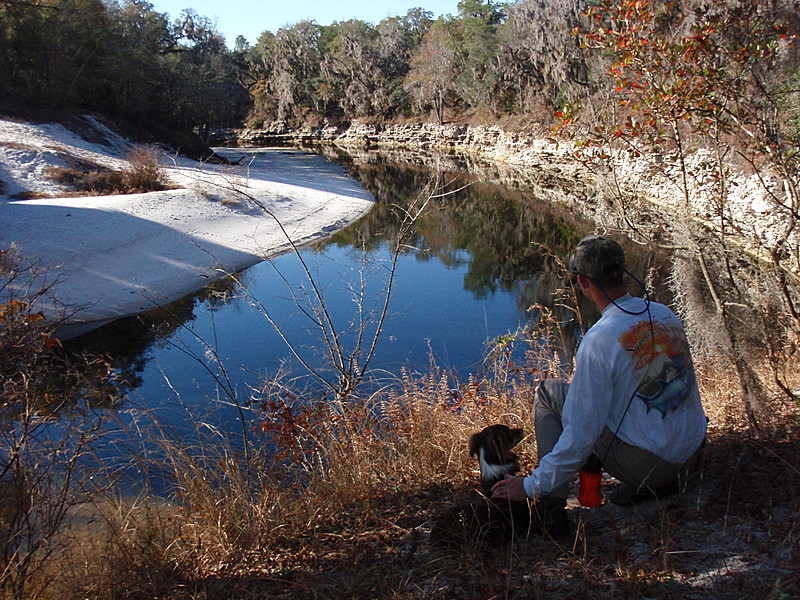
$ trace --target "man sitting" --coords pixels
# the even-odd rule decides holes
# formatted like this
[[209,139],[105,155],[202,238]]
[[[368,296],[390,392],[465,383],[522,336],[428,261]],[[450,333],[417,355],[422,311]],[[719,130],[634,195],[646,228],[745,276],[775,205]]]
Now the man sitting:
[[677,491],[681,479],[696,466],[706,431],[707,421],[702,407],[688,342],[681,322],[669,308],[660,304],[628,295],[622,278],[626,272],[624,252],[617,242],[607,237],[594,235],[580,241],[570,262],[570,270],[582,293],[594,303],[602,313],[601,318],[586,333],[578,349],[572,383],[556,380],[543,380],[535,393],[535,426],[539,463],[531,475],[502,480],[492,487],[492,498],[516,500],[535,499],[546,528],[562,533],[566,523],[565,507],[569,482],[592,454],[599,458],[605,471],[623,483],[625,488],[611,500],[624,505]]

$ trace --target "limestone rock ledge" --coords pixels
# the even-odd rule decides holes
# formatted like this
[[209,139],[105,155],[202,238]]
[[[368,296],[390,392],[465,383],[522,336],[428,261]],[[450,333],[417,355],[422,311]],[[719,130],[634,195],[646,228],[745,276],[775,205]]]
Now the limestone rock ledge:
[[219,132],[211,143],[219,145],[261,146],[290,145],[313,148],[323,154],[334,154],[339,147],[352,156],[377,151],[386,156],[397,154],[399,160],[436,168],[465,168],[481,178],[515,186],[529,186],[537,190],[539,196],[568,207],[579,214],[597,216],[596,202],[603,200],[598,194],[599,185],[596,174],[573,158],[570,147],[544,139],[539,132],[505,131],[497,126],[472,126],[452,124],[412,123],[386,126],[353,122],[347,128],[324,125],[293,130],[283,121],[266,124],[263,129],[244,129]]
[[539,133],[505,131],[497,126],[472,126],[451,124],[414,123],[384,126],[353,121],[346,129],[325,124],[315,127],[292,129],[284,121],[276,121],[258,129],[229,130],[218,132],[211,142],[218,145],[265,146],[280,144],[294,144],[306,146],[321,144],[332,144],[346,148],[371,149],[386,148],[480,155],[487,159],[525,167],[540,166],[552,166],[554,162],[569,164],[575,164],[566,148],[543,139]]
[[[412,155],[421,163],[453,157],[480,177],[490,176],[507,184],[534,186],[545,197],[593,220],[599,229],[628,229],[626,213],[636,212],[647,236],[668,245],[674,244],[671,239],[660,239],[676,215],[687,215],[713,230],[726,221],[739,223],[740,229],[735,242],[762,258],[765,248],[787,244],[795,248],[800,242],[800,231],[791,230],[794,220],[785,214],[785,183],[781,178],[753,172],[744,165],[730,165],[727,195],[721,202],[709,173],[709,152],[701,149],[687,158],[687,169],[696,175],[688,183],[688,195],[684,195],[679,185],[680,174],[668,155],[644,151],[636,155],[619,151],[606,160],[590,166],[576,160],[571,145],[550,140],[538,130],[509,131],[496,126],[420,123],[377,125],[354,121],[344,128],[324,123],[319,126],[294,129],[280,120],[258,129],[229,130],[218,134],[211,142],[218,145],[263,146],[288,145],[312,147],[323,153],[340,146],[350,154],[378,150],[384,154],[400,153],[405,161]],[[800,265],[795,252],[786,273],[800,286]]]

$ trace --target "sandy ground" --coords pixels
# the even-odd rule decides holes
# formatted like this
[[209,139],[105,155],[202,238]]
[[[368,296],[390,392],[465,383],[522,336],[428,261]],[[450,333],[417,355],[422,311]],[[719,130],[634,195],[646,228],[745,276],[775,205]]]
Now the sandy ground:
[[[170,158],[166,168],[170,179],[179,189],[143,194],[83,197],[62,197],[68,192],[48,177],[48,168],[68,166],[75,158],[116,170],[123,169],[130,144],[90,117],[82,117],[79,127],[56,124],[31,124],[0,120],[0,251],[13,247],[21,263],[33,268],[0,278],[1,303],[10,296],[52,285],[38,305],[49,318],[66,320],[61,337],[71,337],[117,318],[147,310],[182,297],[219,278],[287,250],[291,244],[305,244],[340,229],[369,210],[375,200],[340,167],[315,154],[283,149],[219,149],[219,153],[240,164],[224,166],[198,163],[181,157]],[[20,192],[48,197],[32,200],[12,200]]]

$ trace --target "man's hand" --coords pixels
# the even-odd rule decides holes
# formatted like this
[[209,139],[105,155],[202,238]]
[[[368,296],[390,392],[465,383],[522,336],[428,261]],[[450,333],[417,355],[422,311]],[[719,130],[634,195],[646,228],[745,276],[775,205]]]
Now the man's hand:
[[520,501],[529,499],[523,484],[524,477],[512,477],[497,482],[492,488],[492,498],[499,499],[505,499],[515,501]]

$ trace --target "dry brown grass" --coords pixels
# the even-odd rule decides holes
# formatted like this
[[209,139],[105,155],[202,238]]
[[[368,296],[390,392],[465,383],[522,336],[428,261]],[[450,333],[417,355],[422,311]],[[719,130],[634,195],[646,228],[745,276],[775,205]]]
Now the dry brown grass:
[[37,152],[38,148],[30,145],[16,142],[2,141],[4,142],[0,142],[0,146],[12,149],[20,150],[30,152]]
[[169,189],[170,185],[164,166],[164,152],[153,146],[134,146],[126,155],[127,166],[122,173],[122,184],[127,193],[138,193],[164,190]]
[[[605,508],[590,510],[571,507],[574,535],[561,543],[539,538],[520,540],[488,554],[473,546],[443,552],[426,541],[431,521],[444,508],[475,493],[477,472],[465,449],[468,435],[487,424],[498,422],[531,427],[530,401],[536,378],[517,374],[498,388],[496,377],[459,386],[435,367],[425,375],[405,374],[394,389],[345,407],[328,404],[317,406],[299,399],[272,406],[265,432],[284,443],[281,455],[253,450],[248,461],[220,442],[190,449],[177,441],[163,441],[175,486],[171,502],[150,498],[112,503],[94,509],[102,518],[102,534],[95,528],[91,544],[84,542],[82,567],[57,594],[62,598],[477,598],[481,597],[540,598],[791,598],[800,584],[795,562],[800,531],[800,504],[795,492],[800,483],[797,407],[783,405],[775,410],[785,429],[769,439],[755,440],[738,424],[746,422],[735,398],[718,412],[727,419],[713,426],[701,478],[689,491],[663,504],[651,503],[640,509]],[[535,460],[532,436],[519,446],[528,469]],[[713,380],[713,391],[723,390],[722,380]]]
[[124,189],[122,176],[120,173],[97,167],[91,170],[87,169],[73,168],[51,167],[46,170],[46,175],[58,183],[69,189],[87,195],[103,195],[121,193]]
[[158,148],[151,146],[134,146],[125,157],[127,162],[123,171],[114,171],[97,164],[69,156],[62,151],[58,153],[67,163],[67,167],[51,167],[46,170],[46,175],[73,192],[80,195],[102,195],[143,193],[171,189],[172,187],[164,167],[164,153]]
[[12,195],[9,197],[15,200],[24,200],[41,199],[45,199],[51,197],[51,195],[44,192],[34,191],[23,191]]
[[[192,447],[165,434],[158,440],[160,461],[157,465],[141,464],[143,473],[153,468],[167,473],[172,484],[169,503],[153,495],[132,499],[101,495],[75,513],[74,527],[59,538],[63,550],[35,577],[50,580],[43,597],[76,598],[200,598],[236,597],[243,581],[255,576],[255,590],[274,585],[296,588],[295,575],[308,565],[346,563],[353,568],[348,589],[361,589],[359,570],[368,567],[376,552],[392,556],[391,540],[418,520],[437,502],[448,501],[474,474],[474,466],[464,453],[465,440],[473,430],[498,421],[519,425],[530,421],[528,388],[520,386],[514,396],[496,389],[487,381],[459,386],[435,367],[426,376],[405,374],[396,388],[374,394],[371,398],[342,405],[284,396],[272,399],[258,443],[251,446],[247,459],[215,435]],[[314,593],[336,595],[337,584],[323,581]],[[282,451],[276,454],[269,441],[282,443]],[[316,590],[316,584],[308,581],[299,587]],[[404,579],[408,576],[398,571],[390,577]]]
[[[46,571],[52,583],[43,597],[76,598],[474,598],[478,597],[639,598],[742,598],[788,598],[799,583],[792,568],[800,526],[795,495],[800,478],[792,463],[800,453],[796,433],[757,443],[741,433],[719,432],[712,434],[701,486],[671,504],[638,512],[574,509],[575,536],[560,544],[544,539],[521,540],[488,555],[471,546],[452,553],[429,546],[426,535],[432,518],[451,503],[469,495],[477,481],[474,465],[466,455],[466,435],[485,424],[500,421],[514,423],[528,419],[527,385],[519,385],[520,395],[493,393],[490,387],[455,403],[451,387],[437,374],[405,378],[402,391],[382,398],[382,409],[395,426],[382,435],[368,427],[373,418],[365,408],[325,413],[331,424],[298,434],[295,452],[276,462],[269,452],[251,454],[249,463],[223,445],[189,449],[177,441],[164,441],[176,487],[169,503],[154,496],[97,502],[84,510],[65,552],[49,563]],[[533,446],[528,438],[520,451],[531,463]],[[729,566],[704,583],[702,573],[719,571],[718,560]],[[758,556],[763,562],[756,573],[745,564]],[[749,547],[744,563],[736,557]],[[765,542],[784,551],[770,552]],[[778,572],[783,579],[765,579]]]
[[[511,346],[528,343],[522,334],[498,340],[487,359],[485,375],[460,383],[433,364],[427,373],[403,373],[398,381],[366,397],[339,404],[294,392],[283,382],[269,382],[256,400],[263,412],[245,453],[226,443],[222,435],[199,422],[196,430],[213,432],[191,445],[164,432],[149,442],[158,448],[157,459],[141,458],[141,472],[157,471],[171,482],[167,496],[145,493],[135,498],[103,493],[80,507],[47,563],[30,575],[46,585],[31,586],[45,598],[74,599],[375,598],[678,598],[767,599],[790,598],[800,590],[798,551],[800,531],[798,406],[771,400],[776,424],[769,439],[750,436],[735,386],[728,373],[702,364],[699,371],[711,424],[709,445],[699,479],[687,492],[667,502],[630,510],[607,506],[590,510],[571,505],[574,535],[559,543],[543,538],[522,539],[488,553],[473,545],[447,551],[428,544],[431,521],[450,505],[476,494],[477,466],[467,454],[467,437],[486,425],[499,422],[532,430],[532,396],[538,377],[564,369],[556,353],[527,352],[523,365],[515,361]],[[536,463],[532,434],[518,446],[526,471]]]

